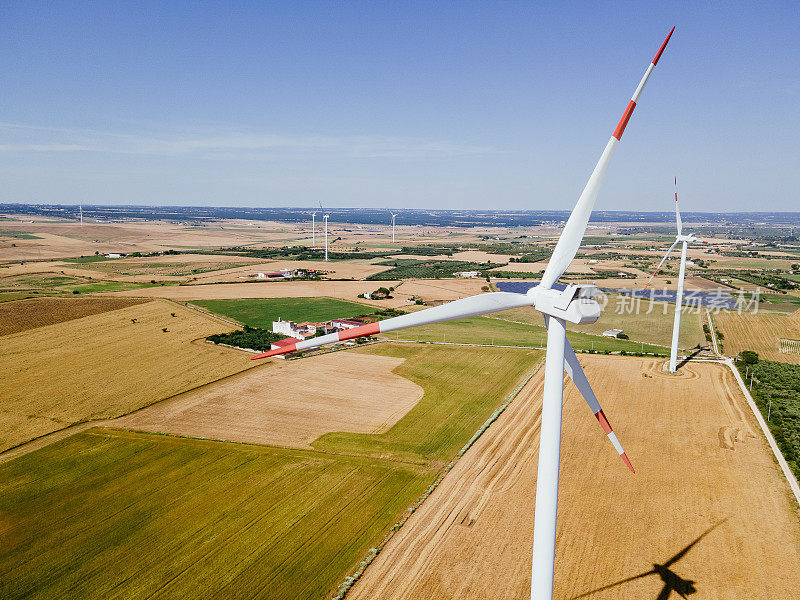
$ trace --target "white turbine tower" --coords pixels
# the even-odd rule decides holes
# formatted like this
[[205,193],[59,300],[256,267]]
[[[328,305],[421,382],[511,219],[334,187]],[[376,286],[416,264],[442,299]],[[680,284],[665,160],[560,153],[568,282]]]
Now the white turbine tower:
[[553,286],[571,263],[579,248],[607,168],[646,83],[672,35],[672,30],[661,46],[645,73],[576,204],[559,239],[540,283],[525,293],[494,292],[461,299],[439,306],[307,340],[298,341],[253,357],[257,359],[321,346],[325,344],[421,325],[480,315],[517,307],[532,307],[543,313],[548,332],[535,509],[531,599],[536,600],[551,600],[553,588],[564,370],[571,377],[618,453],[632,472],[633,468],[609,423],[566,336],[566,322],[579,323],[595,322],[600,316],[600,304],[593,298],[597,287],[590,285]]
[[83,219],[82,204],[79,205],[80,215],[80,225],[83,226]]
[[315,237],[315,217],[317,213],[315,210],[313,213],[312,211],[312,248],[316,248]]
[[324,259],[327,263],[328,259],[328,224],[329,214],[323,214],[324,228],[325,248],[325,252]]
[[400,213],[391,213],[391,210],[390,212],[392,220],[392,242],[395,243],[395,220],[396,216]]
[[671,252],[678,243],[682,243],[682,247],[678,281],[678,285],[675,306],[675,312],[670,356],[669,367],[669,371],[673,373],[677,370],[677,356],[681,316],[682,299],[684,287],[685,271],[687,252],[687,244],[699,241],[693,234],[685,235],[682,234],[682,222],[679,210],[677,190],[677,178],[675,178],[675,204],[677,235],[675,241],[669,248],[654,272],[649,279],[645,289],[649,286],[655,276]]

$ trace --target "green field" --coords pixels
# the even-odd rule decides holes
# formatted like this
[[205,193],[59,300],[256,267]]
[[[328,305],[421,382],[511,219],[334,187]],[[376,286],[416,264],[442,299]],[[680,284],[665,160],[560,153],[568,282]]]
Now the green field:
[[[386,334],[389,339],[409,340],[427,342],[446,342],[519,346],[542,347],[546,344],[546,329],[542,326],[525,323],[519,323],[492,317],[473,317],[454,321],[417,327]],[[567,335],[575,350],[642,352],[665,354],[668,350],[663,347],[587,334],[570,330]],[[527,311],[540,318],[540,314]]]
[[293,599],[325,597],[396,518],[430,483],[434,475],[422,469],[396,463],[275,448],[182,439],[117,431],[90,430],[0,466],[0,516],[3,527],[3,543],[0,547],[0,596],[6,600],[22,598],[248,598]]
[[62,259],[60,259],[64,262],[79,264],[83,264],[101,262],[111,260],[113,260],[103,255],[88,255],[90,256],[85,256]]
[[105,282],[91,283],[68,288],[69,290],[81,293],[86,293],[112,291],[119,291],[153,287],[170,284],[160,284],[130,282],[104,281]]
[[321,322],[335,318],[347,318],[374,312],[374,308],[366,305],[336,299],[319,297],[321,298],[270,298],[206,300],[191,301],[196,305],[215,313],[232,319],[244,324],[271,330],[273,321],[280,319],[298,322]]
[[380,344],[358,350],[359,352],[395,356],[407,360],[393,371],[425,388],[425,395],[409,413],[384,434],[328,433],[312,443],[313,448],[329,451],[395,457],[408,461],[448,461],[478,428],[505,396],[542,355],[541,351],[534,351],[469,347],[423,346],[404,344]]
[[[649,300],[642,299],[637,311],[632,298],[617,294],[608,293],[605,307],[599,320],[595,323],[578,325],[568,324],[568,330],[600,336],[606,329],[621,328],[633,340],[652,344],[671,345],[675,304],[654,301],[651,309]],[[679,345],[684,348],[707,344],[703,333],[701,316],[693,309],[684,309],[681,321],[681,331]],[[538,325],[542,323],[542,317],[538,312],[522,308],[496,313],[499,317],[517,321],[523,321]]]
[[23,239],[29,240],[34,239],[42,239],[41,237],[35,235],[30,232],[18,231],[14,230],[0,229],[0,238]]
[[504,349],[380,344],[357,351],[405,357],[397,372],[425,387],[424,398],[385,434],[328,434],[317,440],[309,451],[171,437],[94,428],[0,465],[0,598],[223,598],[318,599],[327,597],[428,486],[518,382],[541,358],[542,352]]

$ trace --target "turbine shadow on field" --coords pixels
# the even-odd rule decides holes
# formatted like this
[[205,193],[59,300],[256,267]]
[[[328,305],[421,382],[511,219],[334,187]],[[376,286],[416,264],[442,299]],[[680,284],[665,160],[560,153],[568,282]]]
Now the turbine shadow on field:
[[639,579],[652,575],[658,575],[663,582],[663,586],[655,600],[668,600],[673,592],[685,599],[688,595],[696,593],[695,581],[683,578],[674,572],[670,567],[680,560],[699,542],[712,531],[727,520],[727,518],[718,522],[709,528],[694,540],[662,564],[654,563],[652,570],[615,582],[574,597],[570,600],[588,597],[602,591]]
[[691,354],[685,357],[681,362],[677,364],[676,370],[680,369],[689,362],[701,352],[707,349],[707,347],[703,347],[698,345]]

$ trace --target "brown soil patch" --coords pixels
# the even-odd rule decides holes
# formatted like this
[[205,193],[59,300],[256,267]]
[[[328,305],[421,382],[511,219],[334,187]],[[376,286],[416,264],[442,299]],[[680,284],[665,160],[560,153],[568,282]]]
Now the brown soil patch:
[[115,427],[242,442],[306,448],[322,434],[333,431],[379,433],[388,429],[412,408],[423,395],[423,388],[391,371],[405,359],[348,352],[335,352],[301,360],[278,361],[186,393],[115,421]]
[[91,315],[98,314],[147,302],[147,300],[132,298],[37,298],[0,303],[0,336],[63,322]]
[[[626,470],[572,384],[566,385],[556,566],[555,597],[566,600],[653,569],[653,563],[663,564],[714,525],[718,525],[670,567],[676,575],[692,583],[704,598],[789,598],[800,584],[800,522],[784,481],[730,373],[720,365],[695,363],[683,368],[694,376],[677,378],[661,372],[655,360],[608,357],[581,358],[614,427],[638,471],[634,476]],[[353,599],[529,598],[532,537],[542,385],[540,373],[447,476],[440,486],[385,548],[351,592]],[[590,596],[594,598],[658,598],[665,582],[653,574]]]

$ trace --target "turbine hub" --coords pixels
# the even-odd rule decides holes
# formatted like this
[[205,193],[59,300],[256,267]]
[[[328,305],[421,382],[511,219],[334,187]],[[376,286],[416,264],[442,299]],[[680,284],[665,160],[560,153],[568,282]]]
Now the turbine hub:
[[535,308],[545,314],[577,324],[592,323],[596,322],[601,314],[601,306],[594,298],[598,293],[598,288],[593,285],[582,285],[570,284],[562,291],[551,289],[545,289],[538,286],[529,290],[528,294],[534,297]]

